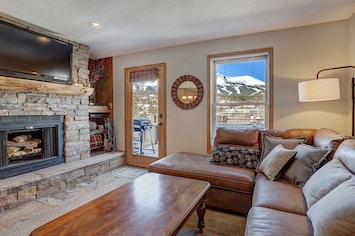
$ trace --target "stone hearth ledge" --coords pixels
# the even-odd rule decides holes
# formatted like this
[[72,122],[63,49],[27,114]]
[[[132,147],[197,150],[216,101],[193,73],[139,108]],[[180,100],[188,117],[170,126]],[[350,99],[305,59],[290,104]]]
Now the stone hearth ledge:
[[57,165],[16,176],[0,180],[0,211],[11,209],[29,201],[63,190],[72,184],[76,184],[92,177],[109,171],[124,165],[124,152],[110,152],[93,156],[90,158],[74,162]]

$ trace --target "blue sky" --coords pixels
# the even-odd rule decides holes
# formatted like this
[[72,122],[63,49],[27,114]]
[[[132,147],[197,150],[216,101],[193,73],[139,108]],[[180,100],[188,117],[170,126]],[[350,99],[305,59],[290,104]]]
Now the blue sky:
[[248,75],[253,77],[262,81],[265,81],[265,61],[263,60],[258,60],[260,61],[245,62],[241,62],[226,64],[218,64],[217,67],[217,72],[222,74],[226,76],[239,76]]

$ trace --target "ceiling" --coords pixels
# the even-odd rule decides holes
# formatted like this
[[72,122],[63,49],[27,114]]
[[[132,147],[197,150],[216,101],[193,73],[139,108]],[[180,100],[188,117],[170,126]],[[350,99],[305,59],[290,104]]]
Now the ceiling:
[[[227,37],[288,28],[340,20],[349,19],[355,11],[355,0],[62,0],[58,1],[38,0],[0,0],[0,16],[14,18],[35,25],[48,32],[63,38],[90,46],[90,58],[102,58],[153,49]],[[89,27],[89,22],[98,22],[102,25],[102,29],[94,29]]]

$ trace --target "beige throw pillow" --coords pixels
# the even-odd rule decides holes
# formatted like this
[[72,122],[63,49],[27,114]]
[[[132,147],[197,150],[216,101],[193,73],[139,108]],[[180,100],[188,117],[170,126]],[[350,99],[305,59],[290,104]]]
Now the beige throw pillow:
[[265,174],[269,180],[275,180],[281,176],[284,172],[288,166],[288,164],[293,158],[297,152],[297,151],[284,148],[282,144],[279,144],[269,152],[267,156],[263,159],[260,165],[258,166],[257,171],[259,171]]
[[331,149],[327,148],[319,148],[304,144],[299,144],[295,149],[297,153],[293,162],[291,166],[287,170],[284,175],[285,178],[289,180],[293,184],[298,185],[301,187],[303,187],[310,177],[314,174],[317,169],[319,169],[320,165],[327,157],[331,153]]
[[307,215],[311,220],[315,236],[323,236],[346,235],[355,235],[355,178],[353,178],[344,182],[330,192],[317,202],[307,211]]
[[334,159],[329,162],[313,174],[304,186],[302,190],[307,204],[308,209],[315,203],[336,187],[345,181],[351,178],[352,174],[345,168],[339,159]]

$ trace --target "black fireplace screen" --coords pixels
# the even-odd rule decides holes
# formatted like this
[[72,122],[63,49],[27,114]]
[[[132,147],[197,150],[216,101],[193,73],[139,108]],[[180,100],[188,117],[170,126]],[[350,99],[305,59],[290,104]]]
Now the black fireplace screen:
[[6,117],[0,117],[0,179],[9,177],[36,170],[54,165],[64,163],[63,152],[63,116],[8,116]]

